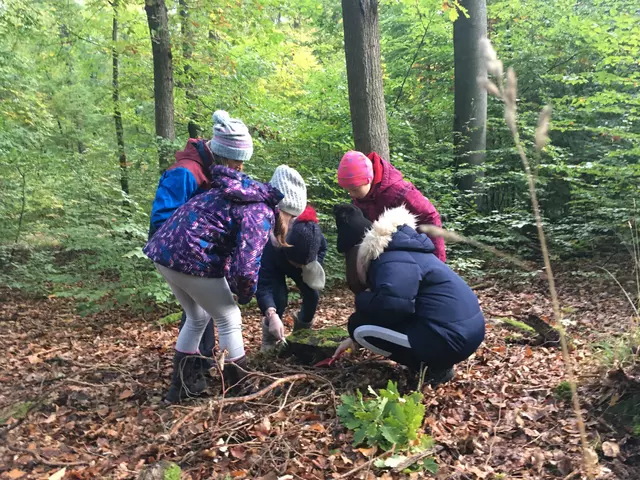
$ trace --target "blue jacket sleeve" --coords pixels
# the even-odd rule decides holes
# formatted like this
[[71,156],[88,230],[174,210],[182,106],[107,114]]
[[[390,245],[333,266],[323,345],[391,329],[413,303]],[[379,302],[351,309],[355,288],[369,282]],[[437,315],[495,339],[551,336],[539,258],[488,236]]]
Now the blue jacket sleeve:
[[372,263],[370,267],[369,278],[371,290],[356,294],[356,311],[365,315],[378,316],[382,312],[388,313],[409,314],[415,313],[415,299],[418,293],[420,283],[422,279],[422,272],[418,264],[410,258],[405,261],[384,260],[384,254],[380,259]]
[[278,269],[275,256],[276,252],[274,246],[268,241],[263,252],[259,275],[258,284],[256,294],[258,305],[263,315],[269,307],[277,308],[276,305],[273,290],[274,283],[278,281],[282,274],[278,275]]
[[189,200],[197,190],[198,186],[195,177],[185,168],[177,168],[164,172],[160,179],[154,200],[152,205],[151,216],[150,236],[172,215],[174,211]]

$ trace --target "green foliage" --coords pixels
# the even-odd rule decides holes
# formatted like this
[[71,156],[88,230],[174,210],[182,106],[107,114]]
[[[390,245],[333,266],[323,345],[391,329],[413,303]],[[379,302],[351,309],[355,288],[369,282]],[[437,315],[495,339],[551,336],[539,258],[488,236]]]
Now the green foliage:
[[170,326],[178,324],[181,320],[182,316],[182,312],[175,312],[158,319],[157,323],[162,326]]
[[423,397],[421,393],[417,392],[401,396],[397,390],[397,386],[394,382],[389,381],[386,389],[381,389],[378,394],[369,386],[369,393],[374,397],[364,400],[362,393],[358,390],[356,395],[341,395],[342,404],[337,408],[337,413],[344,426],[354,432],[354,445],[365,444],[369,446],[377,446],[388,451],[394,444],[398,450],[407,448],[410,442],[418,438],[426,407],[421,402]]
[[637,364],[640,350],[640,328],[635,324],[632,328],[618,336],[610,339],[601,341],[593,345],[593,348],[597,354],[601,364],[608,368],[618,367],[622,368]]
[[[377,460],[374,464],[379,468],[398,468],[409,456],[425,451],[434,445],[431,437],[420,432],[426,408],[422,403],[423,395],[417,391],[407,395],[399,395],[395,382],[389,381],[386,389],[380,389],[377,394],[370,386],[368,391],[374,397],[365,399],[359,389],[356,395],[342,394],[341,404],[336,411],[343,425],[354,432],[354,446],[365,444],[372,447],[378,447],[387,451],[393,448],[393,454]],[[428,457],[402,471],[406,473],[420,470],[436,473],[439,468],[432,457]]]
[[572,397],[571,387],[569,381],[562,381],[555,387],[554,392],[555,397],[559,400],[566,401],[570,401]]
[[23,401],[12,404],[0,409],[0,425],[6,424],[8,420],[12,419],[16,420],[20,420],[26,417],[29,412],[33,407],[35,403],[28,401]]
[[171,463],[168,467],[163,473],[163,480],[180,480],[181,478],[181,467],[174,463]]
[[[143,8],[132,2],[121,3],[119,41],[111,41],[112,10],[100,2],[38,2],[37,8],[25,0],[8,0],[0,10],[0,264],[0,285],[75,298],[86,312],[123,304],[135,309],[173,301],[167,285],[140,251],[145,242],[150,206],[158,180],[154,116],[153,69],[148,28]],[[520,126],[525,147],[530,150],[537,114],[544,103],[554,107],[551,144],[534,163],[541,206],[552,255],[557,258],[613,252],[628,241],[628,220],[633,217],[640,172],[640,130],[637,57],[640,29],[636,4],[627,0],[588,3],[499,0],[488,4],[489,34],[503,62],[518,69]],[[335,251],[335,228],[330,207],[349,198],[336,183],[336,167],[342,154],[353,146],[343,46],[343,28],[339,1],[261,1],[258,8],[223,7],[210,0],[203,0],[183,18],[179,9],[168,9],[174,61],[176,133],[173,149],[183,148],[190,120],[199,124],[205,138],[210,136],[212,111],[223,107],[250,127],[256,150],[246,170],[259,180],[268,180],[276,166],[284,162],[300,170],[308,184],[310,202],[318,209],[321,225],[330,245],[325,262],[328,287],[343,283],[344,261]],[[480,169],[481,209],[476,206],[477,196],[452,187],[454,179],[468,171],[454,169],[452,137],[454,94],[452,19],[466,13],[457,0],[399,0],[380,4],[381,53],[391,146],[391,161],[436,205],[447,228],[532,260],[539,260],[538,239],[528,200],[525,178],[497,103],[490,100],[486,160]],[[112,46],[119,53],[121,106],[129,182],[129,195],[122,194],[112,106]],[[481,276],[491,261],[469,246],[448,245],[449,264],[467,276]]]

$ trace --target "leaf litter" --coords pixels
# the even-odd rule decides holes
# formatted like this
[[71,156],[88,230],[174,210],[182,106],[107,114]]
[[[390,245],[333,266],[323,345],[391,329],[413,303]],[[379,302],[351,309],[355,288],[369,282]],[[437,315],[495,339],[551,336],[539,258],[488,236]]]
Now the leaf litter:
[[[31,402],[27,415],[5,418],[0,426],[0,478],[134,479],[145,466],[166,459],[181,465],[184,478],[332,479],[370,463],[348,478],[559,479],[582,478],[580,437],[569,401],[556,395],[564,377],[560,350],[552,346],[532,346],[510,341],[510,330],[498,319],[531,312],[546,320],[552,313],[543,282],[538,280],[519,285],[498,279],[477,290],[488,322],[486,341],[473,357],[456,367],[456,380],[433,391],[429,386],[423,390],[426,413],[423,429],[438,445],[434,458],[440,469],[436,475],[376,470],[372,461],[385,452],[352,446],[353,436],[338,422],[335,410],[341,393],[384,387],[390,378],[405,392],[416,387],[403,368],[373,355],[340,359],[336,368],[316,369],[297,364],[295,358],[277,359],[257,353],[262,335],[258,310],[244,311],[244,337],[256,374],[251,377],[258,390],[276,381],[282,382],[263,395],[244,402],[221,403],[220,384],[215,377],[208,396],[167,408],[160,401],[171,376],[172,349],[178,329],[156,324],[162,313],[133,314],[121,309],[82,318],[67,299],[33,298],[8,289],[0,292],[6,300],[0,307],[0,340],[5,354],[0,359],[0,411],[21,402]],[[627,389],[637,381],[638,372],[623,371],[623,380],[602,379],[591,345],[610,334],[618,334],[629,319],[627,300],[608,281],[582,281],[560,275],[562,302],[570,318],[569,331],[579,375],[581,401],[586,416],[592,459],[598,466],[598,479],[640,479],[640,443],[630,432],[607,421],[601,405],[614,399],[621,380]],[[316,317],[316,327],[343,326],[349,315],[352,296],[341,290],[325,293]]]

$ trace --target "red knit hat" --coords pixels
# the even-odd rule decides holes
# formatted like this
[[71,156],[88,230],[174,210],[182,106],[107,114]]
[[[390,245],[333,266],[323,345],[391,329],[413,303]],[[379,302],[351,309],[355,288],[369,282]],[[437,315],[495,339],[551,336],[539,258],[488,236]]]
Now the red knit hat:
[[362,153],[358,151],[348,151],[343,157],[339,165],[337,175],[339,184],[342,188],[347,189],[358,187],[370,183],[374,177],[373,166],[371,161]]

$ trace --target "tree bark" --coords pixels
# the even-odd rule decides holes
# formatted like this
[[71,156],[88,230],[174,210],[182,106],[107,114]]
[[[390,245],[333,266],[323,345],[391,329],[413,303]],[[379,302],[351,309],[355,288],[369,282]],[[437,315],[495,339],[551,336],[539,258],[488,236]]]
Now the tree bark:
[[157,139],[159,140],[159,167],[162,172],[172,163],[170,159],[172,152],[171,143],[175,138],[173,83],[172,56],[168,23],[168,14],[164,0],[145,0],[145,8],[151,37],[154,72],[155,122]]
[[193,52],[192,43],[192,26],[190,18],[190,9],[187,0],[179,0],[179,13],[181,17],[182,53],[184,61],[184,65],[183,69],[185,93],[188,115],[188,132],[190,138],[197,138],[201,136],[200,116],[198,112],[197,103],[197,96],[194,91],[194,81],[191,62]]
[[342,0],[345,50],[350,109],[355,148],[366,154],[376,150],[384,159],[389,159],[389,138],[386,117],[386,111],[382,81],[378,19],[378,0]]
[[113,0],[112,51],[112,84],[113,90],[112,94],[114,107],[114,119],[119,160],[121,189],[125,197],[122,203],[126,206],[128,203],[127,199],[129,194],[129,190],[127,164],[122,117],[120,108],[119,75],[119,55],[117,47],[118,35],[118,16],[119,0]]
[[[454,130],[454,144],[456,169],[482,166],[485,157],[486,139],[487,93],[483,85],[478,82],[478,78],[486,78],[487,74],[480,46],[480,39],[487,36],[486,0],[461,0],[460,4],[468,10],[469,19],[462,15],[454,22],[454,59],[455,81]],[[477,179],[483,175],[479,169],[472,173],[462,174],[456,181],[458,188],[463,191],[477,191]],[[480,209],[483,202],[479,194],[476,200]]]

